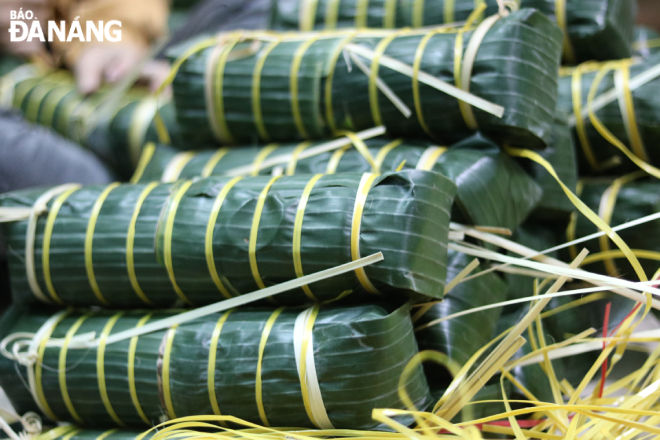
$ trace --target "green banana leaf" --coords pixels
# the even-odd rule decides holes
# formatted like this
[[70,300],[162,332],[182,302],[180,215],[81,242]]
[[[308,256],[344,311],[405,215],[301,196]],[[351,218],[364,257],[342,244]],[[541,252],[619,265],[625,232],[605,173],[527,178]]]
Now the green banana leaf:
[[[203,146],[212,143],[253,143],[257,140],[289,141],[305,138],[317,139],[330,136],[343,129],[356,131],[384,124],[392,136],[429,137],[440,143],[452,144],[474,133],[466,124],[456,98],[420,82],[418,110],[415,105],[413,79],[382,65],[378,66],[378,76],[413,114],[408,119],[377,87],[374,79],[371,96],[369,76],[351,62],[352,69],[340,51],[353,31],[338,31],[334,33],[306,34],[243,34],[245,40],[230,48],[226,64],[215,62],[224,46],[200,48],[198,40],[171,50],[170,55],[174,60],[190,49],[199,49],[184,61],[173,82],[176,111],[183,137],[191,145]],[[474,61],[469,90],[475,95],[505,108],[502,119],[476,108],[474,112],[479,131],[495,140],[537,149],[543,148],[550,141],[556,101],[555,88],[561,48],[561,30],[541,13],[528,9],[513,13],[497,21],[485,36]],[[371,51],[388,36],[393,38],[387,45],[384,55],[411,66],[422,40],[426,42],[421,53],[420,71],[454,85],[454,69],[457,28],[439,32],[435,29],[405,32],[360,30],[352,37],[351,44]],[[299,75],[292,77],[292,66],[296,53],[301,53]],[[464,48],[468,46],[473,30],[464,33]],[[361,63],[368,65],[369,61],[363,57]],[[426,132],[420,119],[426,122]],[[231,40],[231,34],[222,37]]]
[[[501,307],[487,310],[454,318],[426,328],[415,333],[420,350],[432,350],[442,352],[458,365],[463,366],[478,351],[496,336],[495,331],[502,309]],[[442,302],[433,306],[415,322],[415,326],[419,327],[441,318],[474,308],[500,302],[506,300],[507,288],[506,282],[496,273],[492,272],[458,284],[444,297]],[[431,390],[445,389],[451,379],[442,373],[443,369],[437,365],[429,363],[424,367]],[[471,258],[464,254],[449,250],[448,257],[447,282],[449,282],[471,262]],[[477,274],[482,271],[482,266],[477,270],[470,273]],[[413,316],[417,309],[413,308]]]
[[647,58],[660,51],[660,34],[656,30],[649,27],[639,25],[634,27],[633,57],[638,57]]
[[[89,243],[86,263],[86,236],[94,206],[107,186],[88,186],[69,194],[59,210],[39,218],[34,249],[36,279],[45,294],[64,303],[82,306],[102,305],[118,307],[130,307],[148,304],[167,306],[184,299],[195,305],[214,303],[225,298],[294,279],[301,275],[294,270],[293,233],[299,202],[311,175],[284,176],[274,182],[263,201],[263,212],[255,216],[260,195],[271,179],[265,176],[241,179],[230,188],[212,229],[211,255],[218,278],[216,285],[207,262],[205,246],[207,225],[217,196],[233,178],[215,177],[152,187],[133,219],[139,197],[149,185],[121,185],[110,190],[102,204]],[[317,181],[308,199],[300,232],[300,259],[302,274],[310,274],[379,252],[383,253],[385,260],[365,268],[366,278],[383,293],[382,298],[399,298],[403,292],[416,297],[441,299],[443,294],[450,210],[456,190],[453,182],[439,174],[415,169],[377,176],[367,195],[359,227],[352,233],[352,216],[362,176],[358,174],[325,175]],[[3,224],[7,241],[12,288],[16,301],[35,300],[26,276],[25,255],[27,220]],[[310,285],[314,298],[329,300],[346,291],[353,291],[347,300],[375,299],[362,288],[357,275],[351,272]],[[0,195],[0,207],[31,207],[47,189],[24,190]],[[163,260],[163,233],[170,221],[172,226],[171,255],[171,277],[157,259]],[[278,295],[277,302],[300,304],[309,300],[307,292],[297,289]],[[257,285],[249,255],[251,234],[254,228],[254,262],[263,285]],[[54,219],[48,251],[44,254],[45,229],[49,215]],[[133,252],[128,252],[127,241],[131,223],[134,227]],[[179,192],[178,211],[171,211],[171,199]],[[127,262],[130,255],[134,260],[134,276],[132,280]],[[356,237],[359,247],[351,248],[351,236]],[[49,287],[45,280],[48,273],[53,283]],[[45,255],[49,256],[48,267],[43,265]],[[182,185],[192,185],[181,194]],[[98,292],[91,286],[95,278]],[[47,205],[52,210],[54,200]]]
[[[294,337],[297,318],[307,311],[296,308],[277,309],[278,315],[271,308],[240,308],[228,314],[212,314],[170,329],[139,336],[133,353],[129,339],[106,344],[102,357],[103,381],[100,375],[98,348],[86,348],[47,346],[39,361],[44,364],[36,387],[40,385],[48,407],[56,419],[92,425],[96,427],[111,426],[120,421],[126,425],[138,427],[158,423],[163,415],[170,418],[218,413],[261,424],[265,421],[271,426],[312,427],[302,395]],[[372,417],[373,408],[405,408],[398,395],[399,380],[405,366],[418,353],[407,304],[400,307],[371,304],[360,306],[321,306],[311,331],[311,350],[320,388],[320,397],[330,422],[335,428],[362,429],[382,428]],[[55,327],[50,337],[57,338],[94,332],[99,336],[104,330],[111,335],[137,326],[146,315],[151,321],[171,315],[174,311],[147,312],[131,311],[118,315],[110,310],[87,313],[69,311]],[[31,394],[25,390],[19,374],[24,375],[25,368],[4,357],[0,362],[0,383],[18,412],[38,410]],[[19,332],[36,333],[53,313],[34,309],[28,311],[12,308],[2,321],[3,337]],[[421,366],[413,370],[404,385],[417,408],[425,410],[432,401]],[[215,353],[211,350],[214,331],[223,315],[225,320],[221,327]],[[211,378],[214,397],[209,389],[209,359],[216,355]],[[134,353],[134,382],[129,381],[129,357]],[[257,378],[261,379],[262,414],[258,404]],[[103,398],[100,383],[105,385],[107,398]],[[311,364],[309,359],[305,364],[309,379]],[[305,338],[308,331],[301,331],[298,336]],[[314,404],[320,401],[309,392]],[[410,424],[412,419],[406,418],[400,421]],[[144,416],[139,413],[135,397]]]
[[96,428],[91,428],[78,427],[74,425],[65,425],[45,430],[39,435],[32,438],[35,440],[96,440],[100,439],[109,440],[149,440],[155,432],[149,433],[143,436],[143,431],[132,429],[121,429],[113,428],[109,430],[104,430]]
[[[483,3],[487,6],[484,14],[491,15],[498,12],[498,4],[496,0],[477,1],[473,0],[436,0],[397,2],[385,0],[370,0],[366,2],[359,0],[278,0],[273,2],[271,25],[273,29],[290,30],[332,29],[336,27],[348,27],[395,28],[431,26],[466,20],[476,6]],[[626,58],[631,56],[631,48],[637,3],[629,0],[566,0],[565,5],[566,29],[574,54],[574,61],[605,60]],[[519,5],[523,8],[535,8],[556,21],[556,1],[552,0],[520,0]]]
[[[520,166],[492,142],[478,134],[454,145],[439,156],[434,165],[429,154],[438,149],[423,142],[393,140],[383,137],[368,139],[365,143],[372,158],[378,158],[381,171],[393,171],[403,164],[404,169],[433,165],[431,169],[448,177],[457,184],[457,193],[452,215],[453,221],[479,225],[515,229],[525,220],[541,198],[541,188]],[[249,169],[262,152],[264,147],[242,147],[228,150],[224,153],[219,153],[215,150],[179,153],[169,146],[159,146],[150,158],[137,181],[142,182],[188,179],[202,175],[205,171],[215,175],[230,175],[240,169]],[[283,169],[285,173],[306,174],[326,173],[336,150],[303,158],[298,158],[263,168],[260,174],[272,174],[275,168]],[[343,152],[335,168],[338,173],[352,173],[373,171],[369,161],[357,149],[351,148]],[[268,154],[267,159],[274,159],[279,156],[292,155],[300,144],[283,144]],[[205,168],[211,159],[215,162],[218,154],[224,154],[211,170]],[[323,143],[311,143],[306,149],[316,148]],[[545,177],[539,172],[539,181]]]
[[[629,170],[639,169],[624,154],[601,135],[594,127],[588,115],[583,118],[587,138],[596,162],[604,169],[594,169],[588,161],[585,152],[585,145],[579,138],[575,126],[574,130],[580,175],[603,174],[617,175]],[[660,137],[660,97],[655,91],[660,84],[660,78],[656,78],[633,90],[632,95],[636,121],[647,158],[645,160],[651,164],[660,165],[660,150],[654,147]],[[617,99],[595,112],[596,116],[609,131],[634,152],[631,142],[627,134],[625,123],[619,103]],[[571,114],[575,113],[573,102],[573,80],[574,70],[565,70],[560,73],[558,106],[560,110]],[[581,109],[587,110],[587,100],[595,78],[603,64],[592,64],[582,68],[587,69],[581,78]],[[635,60],[630,68],[630,77],[634,78],[660,63],[660,54],[656,54],[645,60]],[[597,89],[596,97],[615,88],[614,70],[607,73]],[[620,166],[613,166],[610,162],[615,158],[620,162]]]

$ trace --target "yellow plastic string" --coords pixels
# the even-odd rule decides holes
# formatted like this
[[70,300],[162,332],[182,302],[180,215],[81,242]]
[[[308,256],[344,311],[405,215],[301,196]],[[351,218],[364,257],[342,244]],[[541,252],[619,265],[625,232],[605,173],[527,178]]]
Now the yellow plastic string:
[[[622,251],[617,249],[596,253],[589,256],[584,260],[583,265],[591,264],[597,262],[610,260],[615,259],[626,258]],[[660,252],[651,251],[640,249],[631,249],[632,253],[639,259],[646,259],[654,261],[660,261]]]
[[[576,231],[579,214],[576,210],[571,213],[570,220],[566,232],[567,242],[572,242],[576,240]],[[575,193],[580,198],[584,187],[584,180],[578,180]],[[569,246],[569,252],[572,259],[576,259],[578,252],[577,247],[574,245]]]
[[50,252],[51,240],[55,222],[59,212],[63,204],[69,196],[80,188],[71,188],[63,193],[55,199],[49,211],[45,228],[42,247],[42,261],[45,284],[52,299],[57,303],[62,305],[64,302],[57,294],[51,278],[50,263]]
[[[623,186],[639,178],[646,176],[646,172],[639,171],[619,178],[614,180],[612,184],[604,191],[601,197],[598,214],[603,221],[610,225],[619,192]],[[603,262],[608,274],[615,277],[619,276],[616,264],[613,259],[605,259]],[[600,236],[599,241],[600,249],[602,253],[607,253],[610,249],[608,236]]]
[[176,419],[177,417],[174,410],[171,393],[170,384],[170,362],[172,345],[178,324],[174,324],[167,332],[163,357],[162,374],[163,394],[163,398],[165,402],[168,415],[170,419]]
[[146,295],[139,284],[135,270],[134,259],[134,245],[136,230],[136,224],[142,206],[147,197],[158,184],[157,182],[152,182],[145,187],[138,197],[131,219],[128,230],[126,245],[126,256],[127,270],[132,287],[138,297],[146,304],[153,305],[153,303]]
[[618,65],[615,63],[605,63],[605,65],[600,69],[595,78],[589,93],[587,100],[587,107],[590,120],[592,124],[603,138],[604,138],[623,153],[629,159],[640,168],[656,178],[660,178],[660,169],[650,165],[635,155],[615,136],[605,127],[596,115],[593,109],[593,104],[599,85],[608,73]]
[[377,169],[382,171],[382,165],[386,158],[389,153],[403,143],[403,139],[397,139],[390,142],[382,147],[378,152],[374,160]]
[[620,104],[622,116],[624,121],[627,134],[633,151],[637,157],[646,162],[650,161],[649,160],[639,129],[637,122],[633,96],[630,87],[630,67],[633,62],[632,59],[621,61],[620,66],[615,75],[615,80],[618,89],[620,83]]
[[63,400],[67,409],[74,420],[81,424],[84,423],[74,407],[67,388],[66,379],[67,364],[66,360],[68,351],[68,347],[73,337],[84,321],[92,315],[92,312],[85,314],[76,320],[67,332],[59,353],[58,374],[59,384]]
[[568,30],[566,12],[566,0],[555,0],[555,14],[558,26],[559,26],[563,33],[563,57],[565,61],[569,64],[575,64],[575,56],[573,48],[568,34]]
[[474,9],[471,15],[474,15],[469,18],[467,22],[471,23],[476,21],[477,22],[481,22],[483,19],[484,13],[486,9],[487,5],[486,6],[485,0],[474,0]]
[[295,172],[298,160],[300,154],[312,144],[311,142],[302,142],[296,147],[292,153],[291,158],[287,165],[286,170],[286,175],[290,176],[295,174]]
[[455,22],[454,14],[455,8],[455,0],[445,0],[443,7],[444,23],[447,24]]
[[106,342],[109,335],[113,327],[117,321],[125,312],[118,312],[110,318],[104,327],[99,338],[96,366],[99,389],[102,401],[108,413],[117,424],[123,427],[126,426],[117,415],[113,408],[108,395],[105,378],[105,364],[104,366]]
[[389,44],[402,33],[406,31],[399,31],[381,40],[377,45],[374,51],[374,56],[372,60],[369,78],[369,84],[368,86],[371,112],[374,123],[374,126],[379,126],[383,125],[381,114],[379,106],[378,95],[377,79],[379,75],[380,59],[384,53]]
[[[336,45],[337,46],[330,56],[326,79],[325,82],[325,102],[326,122],[333,135],[337,135],[338,130],[334,115],[332,99],[332,91],[334,74],[338,60],[345,46],[351,42],[357,36],[357,30]],[[334,1],[339,2],[339,0],[332,0]]]
[[292,110],[295,125],[299,135],[303,138],[307,138],[309,137],[303,121],[301,111],[300,109],[298,76],[303,58],[308,49],[319,39],[320,34],[318,34],[301,43],[294,54],[291,67],[290,78],[290,91]]
[[217,165],[221,160],[231,149],[224,147],[219,149],[210,157],[208,161],[204,166],[200,174],[200,176],[205,178],[211,176],[214,170]]
[[113,429],[111,429],[104,432],[95,439],[96,440],[103,440],[110,436],[111,435],[119,431],[119,429],[115,428]]
[[205,240],[205,253],[207,265],[209,269],[209,272],[216,286],[227,300],[233,296],[228,290],[222,281],[217,271],[213,250],[213,234],[217,218],[228,193],[238,181],[242,179],[242,177],[235,177],[224,185],[215,200],[210,213],[209,220],[207,224]]
[[[312,190],[313,190],[314,186],[323,175],[324,174],[317,174],[312,177],[305,187],[301,196],[298,206],[294,223],[293,238],[293,247],[292,251],[295,273],[298,278],[304,276],[302,265],[301,248],[301,244],[302,226],[304,217],[304,213]],[[304,285],[302,288],[306,295],[312,300],[317,301],[317,299],[312,292],[308,285]]]
[[332,30],[336,28],[338,19],[339,11],[339,6],[340,0],[328,0],[327,2],[325,18],[325,29]]
[[172,257],[172,244],[174,221],[179,204],[185,193],[189,189],[193,182],[191,181],[186,181],[178,188],[172,197],[170,205],[167,214],[167,219],[164,237],[164,259],[169,278],[177,296],[187,304],[192,305],[192,303],[180,288],[175,278]]
[[134,184],[139,182],[143,175],[146,168],[152,159],[156,149],[155,143],[149,141],[143,148],[142,153],[139,160],[135,171],[133,175],[130,180],[130,183]]
[[174,182],[180,179],[181,174],[190,161],[195,157],[197,153],[191,151],[187,151],[176,154],[168,164],[160,180],[165,183],[169,183]]
[[355,8],[355,27],[359,29],[367,27],[368,9],[369,4],[369,0],[357,0]]
[[261,139],[269,140],[270,136],[269,136],[264,123],[261,104],[261,79],[262,71],[268,56],[275,47],[280,44],[281,39],[274,40],[260,52],[255,64],[252,82],[252,110],[256,129]]
[[383,25],[383,29],[392,29],[396,27],[396,16],[397,0],[385,0],[384,6]]
[[[371,187],[378,175],[370,173],[365,173],[362,177],[357,191],[353,214],[351,232],[351,256],[353,261],[360,259],[360,250],[359,246],[361,222],[365,204]],[[369,293],[376,294],[380,293],[371,282],[366,274],[364,268],[360,268],[355,271],[360,283]]]
[[255,390],[256,402],[260,418],[265,427],[271,427],[267,419],[263,405],[262,390],[262,365],[265,349],[269,335],[274,325],[276,320],[285,308],[281,307],[275,310],[271,315],[265,325],[260,340],[256,375]]
[[333,174],[335,173],[344,154],[347,150],[351,148],[351,145],[348,145],[336,150],[332,155],[328,163],[326,170],[326,174]]
[[380,170],[372,156],[365,142],[361,139],[354,133],[349,131],[341,131],[337,134],[348,137],[351,140],[352,144],[365,159],[371,167],[373,172],[380,175]]
[[264,206],[268,192],[274,183],[281,176],[274,176],[268,182],[260,194],[256,205],[251,228],[249,240],[249,257],[250,265],[253,277],[256,283],[260,289],[264,289],[266,287],[259,273],[256,256],[257,241],[259,226]]
[[299,30],[308,32],[313,30],[316,20],[316,16],[318,4],[318,0],[303,0],[298,3],[299,11]]
[[425,159],[423,163],[418,164],[417,169],[429,171],[433,170],[433,169],[436,164],[438,160],[448,149],[447,147],[429,147],[433,149],[426,159]]
[[454,79],[456,87],[462,88],[461,83],[461,69],[463,57],[464,43],[464,33],[467,29],[463,28],[457,32],[455,40],[454,53]]
[[52,327],[45,332],[41,342],[40,342],[37,353],[37,360],[34,367],[36,388],[36,392],[35,393],[41,405],[40,405],[46,415],[52,420],[57,421],[58,419],[48,403],[43,388],[42,376],[43,374],[43,365],[45,352],[47,345],[47,343],[57,326],[68,316],[70,312],[66,311],[53,323]]
[[84,252],[85,264],[88,279],[93,292],[95,296],[102,305],[108,306],[109,303],[102,293],[96,279],[93,266],[93,238],[96,224],[104,202],[112,190],[118,187],[120,183],[116,182],[107,186],[100,194],[93,206],[89,219],[86,231]]
[[299,376],[304,406],[307,414],[310,420],[315,426],[320,427],[318,423],[315,419],[312,413],[308,387],[307,386],[307,353],[310,348],[309,343],[312,336],[313,327],[320,308],[320,304],[315,304],[306,323],[304,331],[301,349],[299,370],[300,370]]
[[425,0],[413,0],[412,15],[412,28],[419,28],[424,26],[424,14]]
[[[145,424],[151,426],[150,422],[143,410],[140,404],[135,381],[135,360],[138,341],[139,336],[135,336],[130,339],[128,354],[128,376],[129,390],[132,402],[138,414]],[[151,318],[152,314],[149,313],[139,320],[135,328],[140,328]]]
[[224,143],[233,143],[234,140],[227,123],[224,106],[224,72],[230,54],[240,38],[238,37],[226,43],[217,61],[215,76],[213,83],[213,91],[212,110],[215,115],[214,121],[216,121],[217,130],[214,130],[218,140]]
[[261,165],[266,159],[269,155],[279,148],[278,144],[269,144],[261,149],[255,158],[252,164],[253,169],[250,175],[253,176],[258,176],[261,170]]
[[[412,83],[413,101],[417,118],[420,125],[426,134],[434,139],[434,135],[426,123],[423,112],[419,88],[419,82],[418,78],[425,50],[428,43],[431,38],[438,33],[442,32],[441,28],[426,33],[421,39],[416,50],[412,68],[413,68]],[[445,7],[450,3],[454,3],[451,1],[445,1]]]
[[221,415],[221,412],[219,408],[215,387],[215,373],[217,354],[217,349],[220,335],[225,322],[233,310],[230,310],[221,315],[221,316],[216,323],[211,338],[209,350],[209,355],[207,373],[207,382],[210,402],[213,410],[213,413],[217,415]]
[[532,151],[505,146],[505,150],[510,156],[526,158],[535,162],[544,167],[560,185],[568,197],[575,207],[600,229],[619,247],[633,267],[640,281],[649,281],[641,265],[626,243],[621,239],[619,235],[585,204],[561,181],[551,164],[538,154]]
[[63,99],[68,95],[74,92],[70,86],[61,86],[54,90],[46,96],[42,106],[43,107],[40,116],[41,124],[49,127],[53,127],[53,123],[55,111]]

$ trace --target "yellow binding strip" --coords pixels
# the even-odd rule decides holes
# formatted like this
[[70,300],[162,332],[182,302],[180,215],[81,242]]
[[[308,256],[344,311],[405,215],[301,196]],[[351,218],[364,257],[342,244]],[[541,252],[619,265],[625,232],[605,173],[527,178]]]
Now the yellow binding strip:
[[443,8],[444,22],[444,24],[454,23],[455,21],[455,13],[454,15],[455,9],[455,0],[445,0]]
[[154,142],[149,142],[143,147],[142,152],[135,171],[133,175],[130,180],[130,183],[134,184],[139,182],[141,179],[156,150],[156,146]]
[[116,182],[107,186],[101,193],[95,202],[91,211],[87,227],[85,238],[85,246],[84,251],[85,265],[88,279],[93,292],[98,301],[103,305],[108,306],[109,303],[102,293],[95,276],[93,265],[93,238],[96,224],[104,202],[112,190],[118,187],[120,183]]
[[380,63],[380,59],[384,53],[387,47],[395,38],[399,36],[399,31],[381,40],[376,47],[374,51],[374,56],[371,62],[371,66],[369,78],[369,95],[371,112],[374,123],[374,126],[379,126],[383,125],[382,118],[379,106],[377,80],[379,72]]
[[42,261],[45,283],[48,291],[52,299],[57,303],[63,305],[64,301],[57,294],[51,278],[50,263],[50,252],[51,242],[55,221],[62,206],[66,199],[72,194],[80,188],[72,188],[64,192],[55,199],[49,211],[45,228],[42,247]]
[[563,33],[563,56],[564,60],[569,64],[575,64],[576,61],[573,47],[569,38],[568,31],[566,9],[566,0],[555,0],[555,14],[558,26],[559,26]]
[[339,6],[340,0],[328,0],[327,2],[325,18],[325,29],[332,30],[336,28],[338,19],[339,11]]
[[[429,32],[421,38],[415,53],[413,64],[412,87],[413,97],[413,101],[417,118],[420,125],[426,134],[433,138],[434,136],[427,124],[424,117],[420,94],[419,87],[419,80],[418,80],[421,64],[426,47],[430,39],[435,35],[441,31],[439,30],[435,30]],[[462,53],[462,46],[461,48],[461,55]],[[444,4],[446,5],[449,1]]]
[[367,27],[368,9],[369,4],[369,0],[357,0],[355,8],[355,27],[359,29]]
[[[331,131],[333,136],[336,136],[339,131],[336,124],[332,100],[332,93],[334,74],[338,60],[341,55],[344,48],[348,44],[357,36],[357,30],[346,37],[345,39],[338,43],[333,53],[331,54],[325,82],[325,104],[326,122]],[[338,2],[340,0],[333,0]]]
[[269,135],[264,124],[261,103],[261,79],[262,71],[268,56],[275,47],[280,44],[281,40],[279,39],[272,42],[259,53],[255,66],[252,81],[252,110],[256,129],[261,139],[269,140]]
[[208,177],[212,175],[215,168],[224,156],[228,153],[230,149],[225,147],[219,149],[210,157],[208,161],[204,166],[200,174],[201,177]]
[[258,235],[259,225],[267,195],[271,187],[277,179],[278,179],[282,176],[273,176],[268,182],[260,194],[256,205],[251,228],[249,242],[249,260],[252,273],[254,279],[260,289],[264,289],[266,287],[259,273],[257,262],[256,253]]
[[[314,186],[323,175],[324,174],[317,174],[311,178],[305,187],[299,202],[294,223],[293,238],[293,248],[292,252],[295,271],[298,278],[304,276],[301,253],[301,239],[304,214],[312,189],[313,190]],[[306,295],[311,299],[315,301],[319,300],[314,295],[308,285],[304,285],[302,288]]]
[[269,144],[261,149],[257,155],[256,155],[254,160],[252,164],[252,169],[251,176],[259,176],[261,169],[261,165],[266,159],[272,153],[279,148],[278,144]]
[[383,24],[383,28],[387,29],[391,29],[396,28],[396,16],[397,0],[385,0],[384,7]]
[[207,383],[210,401],[214,415],[222,415],[218,405],[215,387],[215,374],[217,354],[217,349],[220,335],[225,322],[233,310],[229,310],[221,315],[221,316],[216,323],[211,338],[209,350],[209,355],[207,373]]
[[304,55],[313,43],[314,44],[322,36],[318,34],[301,43],[295,53],[292,62],[290,76],[290,91],[292,110],[295,125],[299,135],[303,138],[307,138],[309,137],[302,118],[300,107],[298,81],[299,72]]
[[336,171],[343,156],[346,151],[352,147],[351,145],[347,145],[343,147],[334,151],[327,165],[326,174],[332,174],[336,173]]
[[66,407],[73,419],[82,425],[84,422],[75,409],[69,395],[66,382],[67,360],[68,347],[73,337],[85,320],[91,316],[94,312],[89,312],[77,319],[67,332],[59,353],[58,372],[58,376],[61,393]]
[[300,154],[312,144],[311,142],[302,142],[296,147],[292,153],[291,158],[287,165],[286,170],[286,175],[290,176],[295,174],[297,164]]
[[619,96],[619,103],[627,135],[633,151],[635,155],[644,161],[649,163],[649,158],[647,154],[641,134],[637,123],[633,97],[630,87],[630,66],[634,60],[625,60],[620,63],[620,67],[615,73],[615,83]]
[[391,142],[390,142],[382,147],[378,152],[374,160],[377,169],[382,172],[382,166],[385,159],[390,152],[400,145],[404,141],[401,139],[397,139]]
[[176,281],[173,268],[172,253],[172,245],[174,221],[179,204],[185,193],[189,189],[193,182],[191,181],[187,181],[182,183],[173,196],[167,214],[167,220],[164,238],[164,255],[165,265],[172,285],[178,297],[187,304],[192,305],[192,303],[180,288]]
[[308,32],[313,30],[315,26],[317,9],[318,5],[318,0],[303,0],[298,3],[299,9],[299,30],[301,31]]
[[134,263],[134,245],[136,230],[136,224],[142,206],[147,197],[156,186],[158,186],[158,182],[152,182],[146,186],[137,199],[128,229],[126,247],[126,260],[129,279],[136,294],[145,304],[153,305],[153,302],[149,299],[141,288],[137,279]]
[[442,155],[449,149],[446,147],[433,146],[426,149],[420,158],[418,163],[416,169],[428,171],[434,170],[433,169],[441,155]]
[[118,427],[113,429],[111,429],[104,432],[95,439],[96,440],[103,440],[110,436],[111,435],[119,431]]
[[162,374],[163,394],[163,398],[165,402],[169,419],[176,419],[177,417],[174,410],[171,393],[170,384],[170,366],[171,352],[174,338],[178,324],[175,324],[167,331],[163,356]]
[[[571,214],[570,219],[566,232],[567,242],[572,242],[576,240],[576,231],[577,223],[579,216],[579,212],[574,210]],[[577,197],[581,197],[584,186],[584,180],[578,180],[576,187],[575,193]],[[571,257],[571,260],[575,260],[578,254],[578,250],[576,245],[571,245],[569,248],[569,253]]]
[[221,191],[220,191],[213,204],[207,225],[205,240],[205,253],[207,265],[211,276],[216,286],[220,291],[224,297],[228,299],[233,297],[224,284],[217,271],[213,250],[213,234],[219,213],[226,198],[229,192],[242,177],[235,177],[225,184]]
[[213,90],[211,102],[211,106],[213,111],[215,124],[211,125],[215,128],[214,133],[219,141],[225,143],[233,143],[234,139],[229,129],[226,119],[224,104],[224,74],[226,65],[230,54],[240,38],[235,38],[225,44],[217,59],[215,74],[212,82]]
[[47,344],[57,326],[69,315],[70,311],[66,311],[60,315],[48,330],[44,334],[37,351],[37,360],[34,365],[36,389],[35,393],[45,414],[52,420],[56,421],[59,419],[52,410],[48,403],[44,392],[42,379],[43,373],[44,357]]
[[114,422],[123,427],[126,425],[117,415],[113,408],[108,395],[105,378],[105,367],[104,363],[105,359],[105,351],[107,339],[113,327],[117,321],[125,312],[119,312],[112,316],[105,325],[99,338],[99,342],[97,352],[97,358],[96,365],[98,382],[101,399],[109,415],[110,415]]
[[[378,176],[377,174],[365,173],[362,177],[357,191],[352,220],[351,237],[351,253],[352,261],[360,260],[360,231],[363,212],[367,197],[373,183]],[[372,283],[367,276],[364,268],[360,268],[355,271],[360,283],[369,293],[376,294],[380,293]]]
[[[129,390],[132,402],[138,414],[145,424],[149,426],[152,425],[143,410],[140,404],[136,387],[135,376],[135,360],[138,341],[139,336],[133,336],[130,340],[128,355],[128,376]],[[152,314],[149,313],[139,320],[135,328],[140,328],[151,318]]]
[[269,427],[271,426],[268,421],[263,404],[262,389],[262,366],[264,353],[268,338],[277,318],[285,308],[283,307],[279,307],[273,312],[266,323],[262,332],[259,348],[257,368],[256,374],[255,389],[256,402],[260,418],[264,426]]
[[368,147],[364,141],[358,137],[355,133],[348,131],[342,131],[337,134],[339,134],[348,137],[351,141],[353,145],[357,150],[365,159],[371,167],[373,172],[380,175],[380,170],[370,152]]
[[424,26],[423,22],[424,16],[424,12],[425,0],[413,0],[412,28],[419,28]]

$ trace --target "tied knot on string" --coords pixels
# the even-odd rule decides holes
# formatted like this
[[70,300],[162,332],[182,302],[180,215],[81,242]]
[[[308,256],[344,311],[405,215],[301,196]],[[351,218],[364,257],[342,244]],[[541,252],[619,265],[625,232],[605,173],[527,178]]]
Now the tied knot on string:
[[[6,358],[17,362],[25,366],[29,367],[35,364],[38,358],[37,350],[30,350],[30,346],[36,334],[32,333],[19,332],[10,335],[4,338],[0,343],[0,353]],[[8,348],[13,342],[10,352]]]
[[497,0],[498,8],[499,8],[498,12],[500,16],[505,17],[509,15],[511,11],[512,12],[519,10],[519,5],[518,1],[514,0]]
[[[42,422],[40,416],[33,412],[28,412],[21,417],[14,413],[0,409],[0,427],[11,440],[29,440],[34,438],[41,434],[42,430]],[[23,429],[18,435],[9,425],[14,423],[20,423]]]

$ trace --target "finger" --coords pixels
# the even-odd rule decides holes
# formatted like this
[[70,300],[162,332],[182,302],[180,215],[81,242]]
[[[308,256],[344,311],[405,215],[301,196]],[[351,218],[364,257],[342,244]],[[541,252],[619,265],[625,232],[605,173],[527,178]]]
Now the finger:
[[105,68],[105,63],[102,57],[98,56],[98,52],[94,49],[90,49],[83,53],[76,64],[75,69],[75,74],[79,92],[84,95],[88,95],[99,89],[102,83],[103,75]]
[[127,48],[122,51],[118,52],[116,57],[114,57],[114,62],[109,65],[105,73],[106,80],[111,83],[115,83],[125,76],[138,62],[139,64],[141,57],[139,52]]

